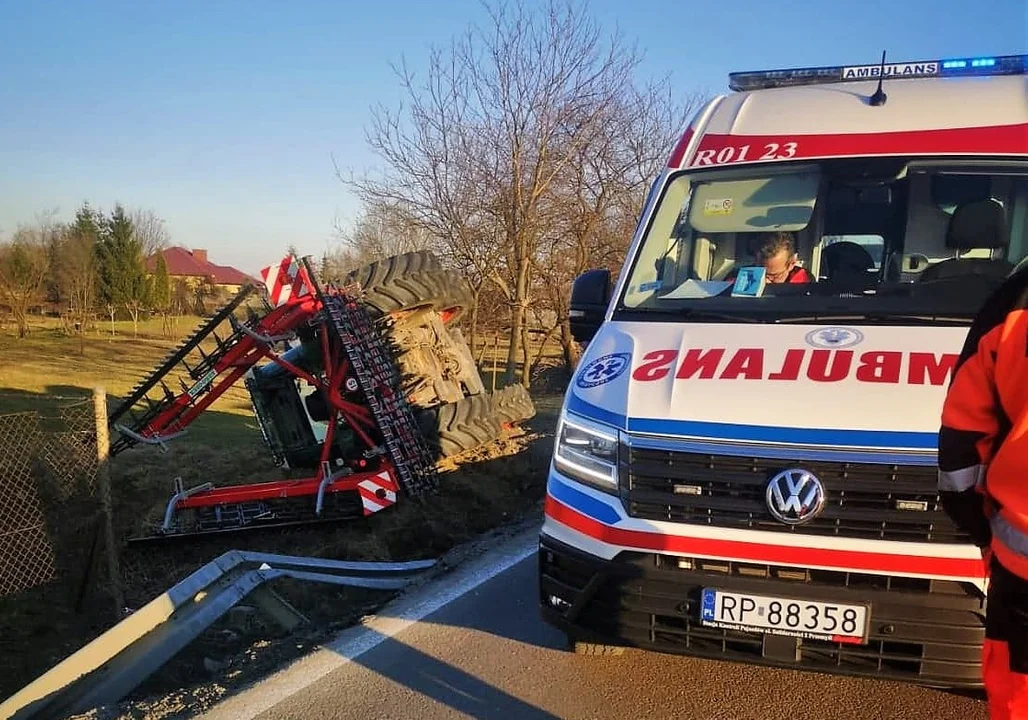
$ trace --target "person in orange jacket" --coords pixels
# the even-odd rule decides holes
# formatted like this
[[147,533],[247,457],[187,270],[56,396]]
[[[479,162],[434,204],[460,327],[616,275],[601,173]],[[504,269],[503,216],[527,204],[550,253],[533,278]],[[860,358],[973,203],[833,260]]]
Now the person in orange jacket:
[[938,487],[943,508],[951,519],[981,549],[989,581],[981,675],[992,720],[1028,720],[1028,267],[1018,267],[988,298],[973,321],[956,364],[944,403],[938,440]]

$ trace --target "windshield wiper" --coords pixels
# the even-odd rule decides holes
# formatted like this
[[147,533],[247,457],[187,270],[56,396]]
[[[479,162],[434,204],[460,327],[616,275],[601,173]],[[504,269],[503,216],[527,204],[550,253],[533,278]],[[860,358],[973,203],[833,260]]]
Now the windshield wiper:
[[665,311],[671,314],[678,316],[685,316],[692,319],[709,321],[714,320],[725,320],[731,322],[762,323],[767,323],[768,320],[750,316],[733,313],[716,311],[692,307],[688,307]]
[[637,313],[647,315],[654,315],[665,316],[671,319],[680,319],[684,317],[691,320],[704,321],[724,321],[736,323],[767,323],[771,320],[727,312],[722,312],[692,307],[664,308],[628,308],[622,307],[618,310],[618,314],[632,314]]
[[920,314],[912,313],[866,312],[859,313],[820,314],[803,316],[793,316],[778,318],[773,322],[781,324],[819,323],[828,322],[867,321],[887,323],[895,321],[918,321],[926,324],[945,323],[964,325],[969,325],[972,319],[970,316],[942,315],[927,313]]

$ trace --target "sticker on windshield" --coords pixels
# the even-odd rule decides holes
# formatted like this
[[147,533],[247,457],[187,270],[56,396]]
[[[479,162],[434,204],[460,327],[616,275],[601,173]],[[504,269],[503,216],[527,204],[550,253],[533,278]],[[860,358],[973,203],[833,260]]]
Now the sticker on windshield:
[[730,294],[734,297],[761,297],[766,285],[766,269],[762,266],[747,266],[740,268],[737,277]]
[[611,382],[623,374],[630,364],[631,355],[627,353],[613,353],[592,360],[585,366],[579,374],[576,383],[579,387],[586,389],[591,388]]
[[727,216],[731,214],[733,209],[733,202],[732,198],[723,198],[721,199],[709,199],[705,201],[704,208],[704,215],[709,216]]

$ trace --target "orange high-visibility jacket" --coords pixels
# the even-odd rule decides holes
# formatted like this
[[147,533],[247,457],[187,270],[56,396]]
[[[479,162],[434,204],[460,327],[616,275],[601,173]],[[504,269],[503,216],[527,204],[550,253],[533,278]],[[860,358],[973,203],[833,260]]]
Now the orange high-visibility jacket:
[[1028,578],[1028,268],[1011,275],[986,301],[971,326],[955,369],[943,407],[938,446],[938,485],[944,510],[981,547],[990,546],[997,561],[1019,576]]

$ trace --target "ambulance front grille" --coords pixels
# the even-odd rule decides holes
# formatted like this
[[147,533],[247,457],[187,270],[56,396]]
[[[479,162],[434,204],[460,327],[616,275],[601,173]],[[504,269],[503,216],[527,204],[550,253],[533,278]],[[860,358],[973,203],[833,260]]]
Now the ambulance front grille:
[[[945,516],[936,487],[936,467],[772,459],[685,452],[624,446],[621,453],[620,492],[627,513],[636,518],[731,528],[910,542],[963,543],[971,541]],[[766,500],[767,483],[777,472],[790,468],[801,468],[815,474],[824,485],[827,497],[824,511],[813,520],[795,527],[773,519]]]

